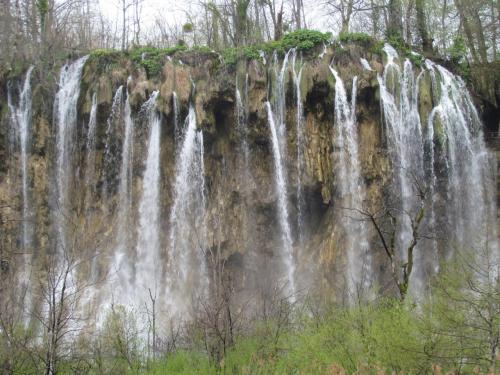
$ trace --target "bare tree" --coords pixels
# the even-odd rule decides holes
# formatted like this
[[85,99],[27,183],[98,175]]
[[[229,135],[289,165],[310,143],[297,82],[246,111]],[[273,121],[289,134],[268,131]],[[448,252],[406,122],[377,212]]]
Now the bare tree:
[[[391,276],[398,289],[400,299],[404,301],[407,295],[410,284],[410,279],[414,266],[414,252],[419,240],[430,237],[421,233],[421,227],[425,214],[426,205],[428,201],[428,189],[420,184],[417,177],[412,175],[413,181],[412,185],[418,200],[418,203],[414,210],[408,211],[402,209],[396,205],[388,204],[377,210],[373,211],[360,208],[356,208],[348,207],[347,210],[356,212],[361,218],[369,223],[373,227],[382,248],[390,265]],[[397,239],[399,226],[397,221],[406,217],[410,223],[411,235],[410,242],[406,245],[401,245]],[[407,246],[401,249],[400,246]]]
[[340,16],[341,29],[340,30],[341,33],[345,33],[349,32],[349,27],[352,16],[364,5],[364,0],[327,0],[325,3],[329,15],[335,17]]

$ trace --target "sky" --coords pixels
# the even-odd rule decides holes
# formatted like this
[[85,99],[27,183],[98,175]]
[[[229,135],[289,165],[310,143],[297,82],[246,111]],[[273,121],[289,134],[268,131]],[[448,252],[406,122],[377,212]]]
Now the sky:
[[[198,1],[180,0],[143,0],[142,13],[141,17],[143,25],[143,29],[153,26],[155,18],[157,18],[159,12],[161,12],[161,18],[165,20],[170,24],[182,24],[186,22],[185,10],[190,8],[194,9],[197,5]],[[306,20],[308,27],[325,31],[327,30],[325,17],[321,17],[324,10],[318,5],[322,0],[304,0],[305,11],[306,15]],[[118,15],[118,5],[121,0],[99,0],[101,10],[109,19],[114,20]]]

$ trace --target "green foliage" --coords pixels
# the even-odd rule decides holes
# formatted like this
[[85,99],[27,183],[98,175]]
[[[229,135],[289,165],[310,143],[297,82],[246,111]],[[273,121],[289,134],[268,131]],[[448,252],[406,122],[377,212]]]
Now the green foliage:
[[213,53],[213,51],[210,47],[206,46],[194,46],[191,50],[191,51],[199,53],[208,54]]
[[38,0],[36,4],[38,9],[40,13],[40,14],[44,15],[48,12],[49,6],[48,0]]
[[190,351],[180,351],[160,360],[152,365],[149,370],[145,373],[149,375],[162,375],[166,374],[187,375],[208,375],[217,373],[215,368],[209,364],[208,358],[204,355],[198,352]]
[[117,50],[109,49],[96,49],[91,52],[89,56],[89,62],[95,61],[98,63],[99,69],[109,64],[115,63],[122,56],[122,52]]
[[346,43],[351,42],[360,43],[365,45],[374,42],[374,38],[368,34],[361,32],[355,32],[351,33],[341,32],[338,37],[339,41]]
[[422,66],[425,61],[425,58],[421,55],[410,51],[410,52],[407,53],[407,57],[415,66],[420,67]]
[[458,72],[465,80],[470,80],[471,76],[471,68],[466,57],[467,57],[467,47],[465,41],[461,36],[457,36],[453,41],[452,46],[447,50],[451,62],[455,65]]
[[474,253],[458,252],[455,259],[444,266],[440,274],[433,283],[432,291],[425,307],[422,331],[432,338],[429,355],[442,364],[453,369],[460,362],[463,373],[477,373],[476,367],[484,373],[498,364],[498,351],[495,355],[500,336],[500,277],[498,273],[499,262],[494,249],[479,249]]
[[404,51],[405,51],[405,53],[408,48],[403,38],[396,34],[392,34],[388,39],[388,42],[391,46],[397,50]]
[[464,60],[466,56],[467,52],[467,48],[464,39],[460,36],[456,36],[458,37],[454,38],[452,46],[450,47],[448,51],[451,61],[457,64]]
[[284,35],[283,38],[277,41],[271,41],[263,44],[236,48],[228,48],[222,51],[222,56],[226,65],[235,65],[240,58],[244,58],[248,60],[257,59],[261,59],[259,51],[262,51],[268,54],[272,53],[275,51],[280,54],[284,54],[289,50],[293,48],[303,51],[309,50],[322,43],[328,43],[331,39],[331,32],[323,33],[319,31],[303,29],[304,30],[298,30]]
[[237,63],[238,59],[239,49],[237,48],[227,48],[222,51],[222,56],[223,60],[226,65],[234,65]]
[[324,33],[314,30],[302,29],[304,30],[299,30],[286,34],[281,40],[281,47],[283,51],[288,50],[292,48],[296,48],[299,50],[307,50],[317,45],[322,43],[326,43],[330,41],[332,35],[328,32]]
[[19,77],[24,74],[28,67],[27,62],[23,60],[19,59],[13,61],[11,66],[11,70],[9,71],[8,78],[14,78]]
[[184,51],[188,48],[184,44],[179,44],[176,46],[168,48],[160,49],[153,47],[143,47],[132,49],[130,52],[130,56],[135,63],[145,68],[148,78],[157,76],[161,72],[166,56],[170,56],[177,52]]
[[193,32],[194,28],[193,24],[191,23],[185,23],[182,28],[183,32],[185,33],[189,33]]
[[111,56],[118,56],[122,53],[120,51],[112,49],[96,49],[92,51],[91,50],[90,57],[93,58],[100,58],[98,59],[105,58]]

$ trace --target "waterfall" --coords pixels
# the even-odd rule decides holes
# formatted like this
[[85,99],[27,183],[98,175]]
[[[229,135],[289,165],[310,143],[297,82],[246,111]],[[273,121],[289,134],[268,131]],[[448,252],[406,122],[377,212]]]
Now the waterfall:
[[174,91],[172,95],[173,110],[174,122],[174,141],[176,144],[180,141],[182,134],[182,130],[179,126],[179,106],[178,97],[175,91]]
[[29,314],[32,307],[32,297],[30,285],[32,265],[32,243],[34,231],[34,226],[32,220],[32,211],[28,181],[28,166],[30,150],[29,144],[31,136],[32,114],[31,79],[33,65],[27,71],[25,79],[19,97],[19,103],[17,107],[12,103],[11,86],[8,87],[8,105],[10,116],[10,125],[12,132],[16,139],[11,140],[13,144],[17,144],[20,152],[22,198],[21,217],[21,243],[23,252],[22,261],[22,268],[20,269],[19,280],[21,288],[19,290],[20,302],[27,314],[24,318],[24,322],[29,322],[30,316]]
[[239,89],[236,84],[236,109],[237,129],[240,140],[240,144],[241,150],[240,155],[243,155],[243,157],[239,159],[243,161],[239,167],[244,171],[243,175],[246,181],[249,176],[248,166],[249,160],[248,133],[246,118],[246,112],[245,107],[243,103]]
[[[404,264],[407,260],[407,249],[412,239],[412,227],[411,222],[420,202],[416,189],[418,183],[424,179],[423,155],[424,144],[418,107],[418,80],[422,74],[415,78],[411,62],[406,58],[403,67],[403,73],[395,60],[399,58],[397,53],[391,46],[386,44],[384,48],[388,58],[382,77],[378,76],[378,81],[380,86],[381,104],[390,159],[394,170],[392,200],[389,204],[392,207],[398,207],[397,247],[401,250],[398,255]],[[416,266],[413,275],[414,279],[418,274],[416,282],[421,284],[423,275],[421,276],[423,256],[418,245],[414,252]]]
[[367,228],[365,222],[351,216],[349,209],[362,209],[365,198],[365,188],[361,172],[358,145],[358,132],[356,120],[356,109],[357,77],[353,77],[351,100],[351,104],[349,104],[343,82],[336,70],[330,67],[331,71],[335,78],[335,108],[334,149],[338,151],[338,160],[336,164],[335,173],[342,207],[346,210],[341,221],[345,236],[345,247],[347,254],[347,282],[350,299],[358,297],[358,292],[365,291],[370,288],[372,281],[372,273]]
[[304,211],[306,204],[302,185],[303,175],[305,168],[304,149],[305,151],[304,120],[303,107],[301,95],[301,89],[300,87],[303,67],[301,62],[298,73],[296,70],[296,58],[297,54],[295,50],[293,51],[292,66],[295,86],[296,108],[296,156],[297,160],[296,162],[297,184],[296,192],[297,206],[297,228],[299,244],[302,245],[304,240]]
[[110,269],[111,273],[116,274],[117,278],[118,290],[116,297],[125,302],[130,302],[133,297],[130,293],[131,289],[132,270],[128,259],[131,239],[130,231],[132,210],[132,200],[131,196],[132,184],[132,163],[134,132],[134,123],[131,114],[131,109],[129,99],[128,89],[123,111],[124,131],[122,146],[121,164],[119,176],[118,197],[117,226],[115,244],[115,249]]
[[116,171],[114,166],[117,164],[117,157],[115,149],[118,149],[119,137],[115,134],[120,123],[123,119],[123,85],[120,85],[114,95],[110,113],[108,117],[107,122],[105,137],[104,163],[103,178],[104,178],[102,196],[105,197],[112,192],[110,190],[114,187],[117,176],[112,172]]
[[[498,250],[496,227],[496,208],[494,196],[493,177],[494,162],[485,147],[479,117],[464,82],[439,65],[427,61],[422,70],[415,79],[414,68],[408,59],[403,63],[403,72],[395,60],[399,58],[392,46],[386,45],[383,49],[388,56],[383,75],[378,77],[381,96],[381,105],[390,159],[394,169],[394,186],[393,197],[401,196],[398,203],[400,212],[415,212],[420,199],[417,195],[422,188],[427,191],[425,202],[426,217],[419,229],[419,242],[415,251],[415,267],[412,277],[412,293],[420,294],[428,275],[438,271],[441,250],[449,254],[458,246],[465,251],[488,245],[494,250]],[[434,106],[427,119],[421,122],[418,110],[419,82],[425,72],[430,74]],[[408,245],[413,235],[409,215],[402,214],[398,219],[398,247],[404,251],[400,256],[404,262]],[[439,237],[450,239],[446,244],[438,244]],[[429,240],[422,236],[431,236]]]
[[274,159],[276,192],[278,197],[278,214],[282,240],[281,256],[285,267],[286,275],[286,287],[290,294],[291,299],[294,300],[296,291],[295,286],[295,262],[293,254],[293,247],[291,231],[289,221],[287,191],[287,186],[285,177],[282,153],[278,136],[278,132],[275,123],[274,115],[270,103],[266,101],[266,106],[268,117],[268,124],[270,129],[273,155]]
[[365,70],[370,71],[374,71],[371,67],[368,61],[364,58],[360,58],[360,61],[364,69]]
[[54,115],[56,126],[56,164],[55,168],[56,178],[56,191],[57,197],[55,211],[55,221],[57,236],[57,247],[59,252],[70,249],[66,249],[66,215],[70,209],[69,192],[71,188],[73,171],[72,158],[75,149],[74,138],[77,122],[77,103],[80,91],[80,80],[84,65],[89,56],[85,56],[70,64],[64,65],[60,73],[59,88],[55,98]]
[[194,108],[191,104],[186,121],[181,147],[176,160],[176,174],[173,195],[173,202],[170,214],[170,250],[166,273],[167,284],[166,289],[166,300],[172,315],[189,313],[189,303],[194,298],[203,298],[207,296],[209,281],[205,261],[205,235],[204,231],[205,205],[204,157],[203,140],[203,133],[196,130],[196,117]]
[[[286,140],[287,142],[286,133],[286,99],[285,76],[288,67],[289,55],[295,50],[289,50],[284,57],[282,65],[279,73],[277,72],[276,92],[274,96],[275,99],[273,105],[274,109],[276,129],[281,152],[284,156],[286,153]],[[277,65],[277,57],[275,53],[275,68]]]
[[[156,290],[159,273],[158,262],[160,258],[160,227],[159,223],[160,215],[160,146],[161,120],[160,115],[156,113],[155,106],[159,91],[155,91],[143,107],[148,116],[148,120],[150,131],[145,169],[142,185],[142,195],[139,205],[139,229],[137,245],[137,261],[135,279],[135,289],[139,291],[139,298],[142,290]],[[136,302],[140,299],[136,297]]]
[[31,78],[33,67],[32,65],[27,71],[23,86],[19,96],[19,105],[16,106],[12,103],[10,91],[8,95],[8,104],[13,132],[16,136],[19,145],[20,153],[21,170],[22,202],[22,219],[21,223],[22,235],[22,248],[26,251],[30,249],[33,233],[33,226],[31,220],[31,207],[28,184],[28,167],[29,149],[32,115]]
[[431,183],[436,184],[436,176],[440,172],[436,169],[434,152],[440,152],[439,159],[444,161],[446,172],[446,181],[445,214],[448,219],[449,229],[449,237],[453,244],[465,247],[465,250],[489,247],[493,251],[498,251],[496,217],[495,190],[494,184],[496,167],[494,159],[487,150],[484,142],[481,123],[464,82],[444,68],[427,60],[426,66],[432,73],[433,87],[438,90],[435,94],[437,102],[429,118],[428,126],[429,136],[434,136],[434,142],[442,146],[437,150],[432,149],[432,163]]
[[86,211],[88,211],[89,206],[91,202],[94,198],[95,188],[95,172],[96,150],[95,151],[96,137],[97,111],[97,95],[95,92],[92,97],[92,105],[89,120],[87,133],[86,152],[86,159],[85,182],[87,189],[87,194],[85,200]]

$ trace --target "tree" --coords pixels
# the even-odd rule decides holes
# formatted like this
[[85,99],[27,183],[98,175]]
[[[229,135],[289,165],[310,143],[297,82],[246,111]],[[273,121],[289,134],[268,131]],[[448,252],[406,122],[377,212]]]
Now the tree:
[[389,0],[388,9],[388,16],[387,29],[386,33],[389,40],[395,40],[402,41],[403,39],[402,9],[402,5],[401,0]]
[[[425,214],[425,206],[428,200],[428,189],[422,186],[419,182],[416,176],[413,176],[413,187],[418,200],[418,204],[413,211],[409,211],[403,210],[396,205],[388,204],[375,211],[366,210],[359,208],[345,208],[359,214],[362,220],[367,221],[374,229],[377,235],[379,242],[390,265],[391,276],[398,290],[401,301],[405,301],[410,285],[410,280],[414,265],[414,252],[417,245],[422,238],[427,238],[421,232],[421,227]],[[405,217],[409,220],[411,229],[411,237],[408,244],[399,244],[397,238],[399,226],[397,222]],[[405,246],[403,249],[399,246]]]
[[497,373],[498,368],[500,337],[500,259],[496,249],[487,244],[484,248],[472,251],[462,250],[457,251],[455,256],[444,268],[433,284],[422,322],[423,331],[432,338],[428,346],[435,349],[428,354],[435,360],[445,365],[456,366],[468,373],[477,366],[485,372],[489,370],[492,374]]
[[425,10],[425,6],[426,0],[416,0],[415,4],[417,17],[417,27],[419,35],[421,39],[422,50],[426,53],[430,54],[433,52],[432,41],[428,33],[428,29],[426,19]]
[[345,33],[349,32],[349,26],[352,16],[357,12],[357,8],[363,4],[364,0],[327,0],[325,4],[329,11],[329,15],[333,16],[340,15],[341,25],[340,33]]

